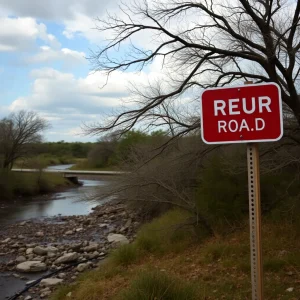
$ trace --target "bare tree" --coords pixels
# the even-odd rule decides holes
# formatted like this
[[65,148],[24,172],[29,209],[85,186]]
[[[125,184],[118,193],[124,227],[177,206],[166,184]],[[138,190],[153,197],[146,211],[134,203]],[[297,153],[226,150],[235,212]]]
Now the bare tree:
[[0,120],[0,143],[1,167],[7,169],[12,167],[15,160],[20,158],[24,158],[30,154],[30,150],[32,145],[36,143],[41,142],[42,139],[41,132],[46,129],[49,125],[47,121],[37,115],[35,112],[23,110],[17,113],[13,113],[6,118]]
[[[167,70],[164,79],[169,83],[167,88],[158,88],[151,86],[152,94],[143,87],[139,89],[140,100],[136,102],[136,106],[119,113],[105,122],[91,126],[87,132],[95,134],[114,129],[129,130],[139,122],[147,121],[153,125],[155,117],[152,110],[167,112],[168,100],[174,101],[183,95],[199,97],[201,89],[252,80],[257,83],[264,82],[275,82],[280,86],[283,100],[296,119],[299,127],[300,121],[300,100],[298,96],[300,65],[299,61],[300,37],[299,32],[300,1],[284,0],[173,0],[159,1],[137,0],[120,6],[122,13],[118,15],[109,14],[105,20],[99,20],[98,29],[102,32],[108,32],[110,37],[105,47],[92,55],[91,59],[96,70],[104,72],[108,75],[116,71],[125,71],[135,67],[140,70],[157,58],[162,58],[162,68]],[[190,118],[183,120],[167,114],[167,124],[176,123],[177,127],[176,136],[181,135],[200,127],[198,118]],[[133,41],[142,34],[152,36],[152,49],[137,46]],[[115,49],[122,49],[126,55],[114,55]],[[162,119],[166,119],[166,114],[161,114]]]

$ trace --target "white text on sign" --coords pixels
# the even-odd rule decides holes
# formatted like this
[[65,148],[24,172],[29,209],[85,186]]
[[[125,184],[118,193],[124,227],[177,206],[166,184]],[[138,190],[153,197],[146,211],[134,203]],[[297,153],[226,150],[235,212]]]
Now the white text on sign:
[[[228,115],[240,115],[241,111],[246,114],[253,114],[258,107],[258,113],[272,112],[270,107],[271,99],[267,96],[262,96],[257,98],[255,97],[251,97],[251,103],[250,107],[247,107],[247,99],[245,98],[229,99],[227,102],[223,100],[214,100],[214,115],[217,116],[220,114],[226,116],[226,106],[228,106]],[[235,120],[232,120],[228,122],[224,120],[218,120],[218,132],[220,133],[229,131],[230,132],[241,132],[245,130],[248,131],[262,131],[265,127],[265,121],[261,118],[255,118],[255,127],[251,129],[245,119],[243,119],[239,122]]]

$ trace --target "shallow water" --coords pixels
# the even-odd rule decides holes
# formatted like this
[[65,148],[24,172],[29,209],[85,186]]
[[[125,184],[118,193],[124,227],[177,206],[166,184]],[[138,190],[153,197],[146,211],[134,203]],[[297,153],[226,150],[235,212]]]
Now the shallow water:
[[[33,218],[38,219],[45,217],[50,217],[60,215],[64,216],[77,215],[85,215],[90,213],[94,207],[101,203],[97,200],[93,200],[93,196],[97,193],[101,193],[101,187],[107,186],[108,182],[103,180],[80,180],[83,185],[78,187],[71,188],[63,192],[29,198],[18,198],[13,201],[0,203],[0,225],[11,224],[19,221],[28,220]],[[47,168],[65,169],[70,167],[73,165],[62,165],[58,166],[54,166]]]

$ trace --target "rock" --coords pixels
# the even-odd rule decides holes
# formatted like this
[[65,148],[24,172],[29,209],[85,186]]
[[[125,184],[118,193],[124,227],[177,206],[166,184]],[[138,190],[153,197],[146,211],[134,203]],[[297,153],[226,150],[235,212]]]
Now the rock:
[[40,285],[43,286],[47,287],[51,286],[55,286],[63,282],[63,279],[53,278],[48,278],[41,280]]
[[82,247],[82,243],[75,243],[70,245],[70,249],[74,250],[78,250]]
[[39,272],[46,271],[47,269],[47,268],[46,264],[45,264],[40,261],[28,261],[21,263],[16,266],[16,270],[20,272],[28,273],[35,272]]
[[129,244],[129,240],[123,235],[119,234],[114,234],[112,233],[107,236],[108,241],[114,245],[115,246],[123,245],[125,244]]
[[108,224],[103,223],[98,225],[100,226],[98,227],[103,228],[107,228],[108,226]]
[[24,221],[20,223],[19,222],[19,226],[23,226],[27,224],[27,221]]
[[13,277],[18,278],[22,277],[18,274],[13,274]]
[[37,237],[44,237],[44,233],[40,231],[41,232],[38,232],[34,235]]
[[88,269],[89,267],[90,266],[86,263],[81,263],[83,264],[79,264],[76,269],[77,269],[78,272],[82,272]]
[[83,228],[78,228],[77,227],[76,232],[82,232],[83,230]]
[[79,256],[78,253],[74,252],[70,252],[72,253],[68,253],[58,258],[55,262],[55,264],[60,264],[72,262],[77,260]]
[[66,277],[66,273],[59,273],[58,276],[58,278],[63,279]]
[[120,229],[120,232],[124,232],[124,231],[128,230],[132,222],[132,220],[130,219],[128,219],[124,226]]
[[34,254],[29,254],[28,256],[28,260],[33,260],[34,256]]
[[9,243],[11,240],[11,238],[7,238],[0,243],[4,244]]
[[16,262],[19,263],[21,263],[26,261],[26,258],[23,256],[19,256],[16,258]]
[[96,251],[91,254],[88,254],[88,258],[91,259],[93,259],[99,257],[99,252]]
[[31,260],[33,261],[37,261],[44,262],[45,261],[45,257],[44,257],[39,256],[35,257]]
[[293,287],[291,287],[285,290],[288,292],[293,292],[294,288]]
[[48,252],[47,256],[50,258],[53,258],[57,256],[56,253],[52,252]]
[[96,243],[90,243],[89,246],[83,248],[83,251],[86,252],[92,252],[97,250],[99,245]]
[[39,246],[37,246],[33,249],[33,253],[37,254],[38,255],[46,255],[47,253],[47,248]]
[[14,243],[16,244],[11,245],[11,248],[15,249],[20,247],[19,243]]
[[84,220],[83,223],[85,225],[90,225],[92,223],[92,219],[88,218],[89,219]]
[[65,232],[65,235],[72,235],[73,233],[73,231],[69,231]]
[[26,255],[29,255],[33,253],[33,248],[28,248],[26,251]]
[[46,247],[37,246],[33,249],[33,253],[37,254],[38,255],[47,255],[49,253],[57,253],[58,251],[59,250],[55,247],[50,246]]
[[51,291],[47,291],[49,292],[45,292],[40,294],[40,298],[42,298],[42,299],[51,295]]
[[18,239],[24,239],[26,237],[22,235],[20,235],[19,234]]
[[70,292],[65,296],[68,297],[72,297],[72,292]]
[[27,296],[24,300],[32,300],[32,297],[31,296]]

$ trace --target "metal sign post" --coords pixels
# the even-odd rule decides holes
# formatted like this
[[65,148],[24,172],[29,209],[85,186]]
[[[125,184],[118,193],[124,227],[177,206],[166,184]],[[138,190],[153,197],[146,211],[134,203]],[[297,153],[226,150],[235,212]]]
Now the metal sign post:
[[248,179],[249,195],[249,211],[250,237],[251,259],[251,267],[252,289],[252,300],[263,300],[263,270],[262,255],[261,232],[261,211],[260,188],[260,179],[259,156],[259,151],[258,144],[254,143],[247,144]]
[[255,84],[246,81],[245,86],[214,88],[204,90],[201,96],[201,135],[205,144],[220,144],[247,143],[248,178],[249,192],[249,205],[251,264],[252,288],[252,300],[263,300],[263,270],[262,255],[261,232],[261,215],[260,182],[259,157],[258,143],[263,142],[272,142],[280,140],[283,135],[283,124],[281,91],[278,85],[274,83]]

